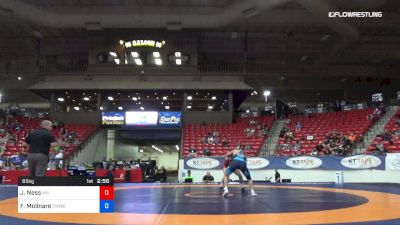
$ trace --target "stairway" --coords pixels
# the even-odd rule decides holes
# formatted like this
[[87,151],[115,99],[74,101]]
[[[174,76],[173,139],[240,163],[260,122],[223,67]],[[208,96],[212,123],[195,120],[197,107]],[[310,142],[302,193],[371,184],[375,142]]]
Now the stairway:
[[394,115],[397,111],[399,107],[397,106],[390,106],[386,108],[386,113],[377,121],[374,124],[363,136],[363,138],[364,142],[356,149],[356,154],[363,154],[374,140],[377,135],[383,133],[384,129],[385,126]]
[[280,132],[285,125],[286,121],[287,120],[275,120],[273,125],[269,133],[268,132],[268,137],[264,142],[262,148],[261,152],[260,150],[259,156],[261,156],[265,157],[273,155],[279,140],[279,136]]

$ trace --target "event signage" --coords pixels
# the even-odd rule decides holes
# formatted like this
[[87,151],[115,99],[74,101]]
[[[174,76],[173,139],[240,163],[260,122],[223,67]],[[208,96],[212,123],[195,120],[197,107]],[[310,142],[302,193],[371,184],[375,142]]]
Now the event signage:
[[261,169],[267,167],[269,165],[269,161],[265,158],[253,157],[255,158],[248,158],[247,163],[248,169]]
[[102,125],[108,126],[123,125],[124,125],[125,117],[125,113],[123,112],[102,112]]
[[[379,155],[358,155],[349,157],[329,156],[318,157],[310,156],[282,157],[275,156],[269,157],[261,157],[247,158],[247,162],[248,168],[252,170],[259,169],[276,169],[299,170],[307,170],[311,169],[326,170],[353,170],[368,169],[385,170],[385,165],[386,161],[385,156]],[[207,157],[193,158],[189,157],[184,159],[184,169],[197,169],[201,170],[216,169],[221,169],[224,161],[224,157]],[[392,156],[392,170],[400,170],[400,154],[397,156]]]
[[387,153],[386,163],[387,165],[388,170],[392,170],[399,171],[400,169],[400,153]]
[[133,41],[128,41],[126,42],[122,41],[119,43],[123,44],[126,48],[137,47],[148,47],[161,48],[165,45],[165,41],[147,40],[131,40]]
[[200,157],[202,158],[193,158],[186,161],[185,162],[185,167],[196,169],[205,169],[203,170],[211,169],[215,169],[219,168],[221,164],[219,159],[204,157]]
[[296,157],[290,158],[286,160],[286,165],[292,168],[297,169],[313,169],[321,166],[322,164],[322,160],[318,158],[309,156],[299,156],[301,157]]
[[159,112],[158,120],[158,124],[161,126],[180,126],[181,124],[182,113],[180,112]]
[[372,155],[357,155],[355,156],[347,157],[341,160],[341,164],[346,167],[354,169],[367,169],[376,167],[382,164],[381,160],[377,157]]

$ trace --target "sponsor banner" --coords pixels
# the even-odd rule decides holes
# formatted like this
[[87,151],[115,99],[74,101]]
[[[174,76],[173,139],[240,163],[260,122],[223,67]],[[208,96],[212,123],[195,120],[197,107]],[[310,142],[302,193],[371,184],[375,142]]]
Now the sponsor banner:
[[[385,156],[365,155],[357,155],[355,156],[344,157],[332,156],[318,157],[308,156],[286,157],[256,157],[247,159],[247,165],[250,170],[267,169],[281,169],[304,170],[314,169],[323,170],[353,170],[370,169],[385,170]],[[222,169],[224,158],[222,157],[206,157],[202,158],[184,158],[184,169],[197,169],[201,170],[218,169]],[[390,165],[393,170],[400,170],[400,154],[392,157],[392,165]]]
[[120,126],[124,125],[125,119],[125,114],[122,112],[102,112],[102,125],[107,126]]
[[158,124],[161,126],[181,126],[182,114],[181,112],[159,112]]
[[386,159],[387,169],[390,170],[400,170],[400,153],[388,153]]

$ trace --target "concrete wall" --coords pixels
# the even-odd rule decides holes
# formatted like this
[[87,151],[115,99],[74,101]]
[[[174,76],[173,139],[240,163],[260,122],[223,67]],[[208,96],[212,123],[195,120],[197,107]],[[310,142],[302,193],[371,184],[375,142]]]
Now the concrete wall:
[[[350,183],[376,183],[400,183],[400,171],[391,171],[386,168],[386,170],[353,170],[343,171],[343,181]],[[291,179],[292,182],[335,182],[336,177],[335,173],[338,171],[324,170],[278,170],[281,175],[281,179]],[[251,170],[251,175],[253,180],[261,180],[265,181],[267,176],[268,178],[272,177],[271,181],[274,181],[274,170]],[[202,177],[206,174],[207,170],[191,170],[192,174],[194,178],[194,182],[202,182]],[[220,181],[223,176],[222,170],[209,170],[214,177],[215,181]],[[179,162],[179,180],[182,180],[182,175],[188,171],[183,169],[184,163],[182,158]],[[237,180],[236,175],[231,175],[231,179]]]
[[87,124],[100,125],[101,123],[101,113],[99,112],[51,112],[50,115],[50,119],[64,122],[66,124]]
[[201,124],[204,122],[208,124],[223,124],[232,123],[233,117],[232,113],[228,111],[224,112],[211,112],[191,111],[186,111],[184,112],[183,113],[183,123],[186,124]]
[[103,160],[103,159],[106,155],[107,151],[106,146],[107,148],[106,141],[107,141],[106,136],[106,130],[99,130],[93,138],[84,149],[81,150],[75,158],[71,161],[70,165],[75,165],[86,162],[98,162]]

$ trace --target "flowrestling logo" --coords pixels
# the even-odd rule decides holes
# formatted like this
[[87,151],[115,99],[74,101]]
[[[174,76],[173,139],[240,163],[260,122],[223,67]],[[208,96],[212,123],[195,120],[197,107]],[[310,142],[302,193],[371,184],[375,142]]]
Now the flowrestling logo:
[[220,164],[220,162],[216,159],[204,157],[202,158],[193,158],[186,161],[186,166],[190,167],[188,168],[201,169],[205,170],[207,169],[211,169],[218,168]]
[[286,165],[292,168],[299,169],[311,169],[316,168],[322,165],[322,160],[318,158],[309,156],[301,156],[299,157],[294,157],[287,160],[286,161]]
[[328,12],[328,16],[331,18],[339,17],[340,18],[382,18],[383,16],[382,12]]
[[357,169],[365,169],[372,168],[380,166],[382,162],[381,161],[378,157],[370,155],[357,155],[355,156],[347,157],[341,160],[341,164],[346,167],[348,168]]
[[247,165],[248,169],[262,169],[266,168],[269,164],[270,163],[267,159],[263,158],[253,157],[255,158],[248,158],[247,161]]

